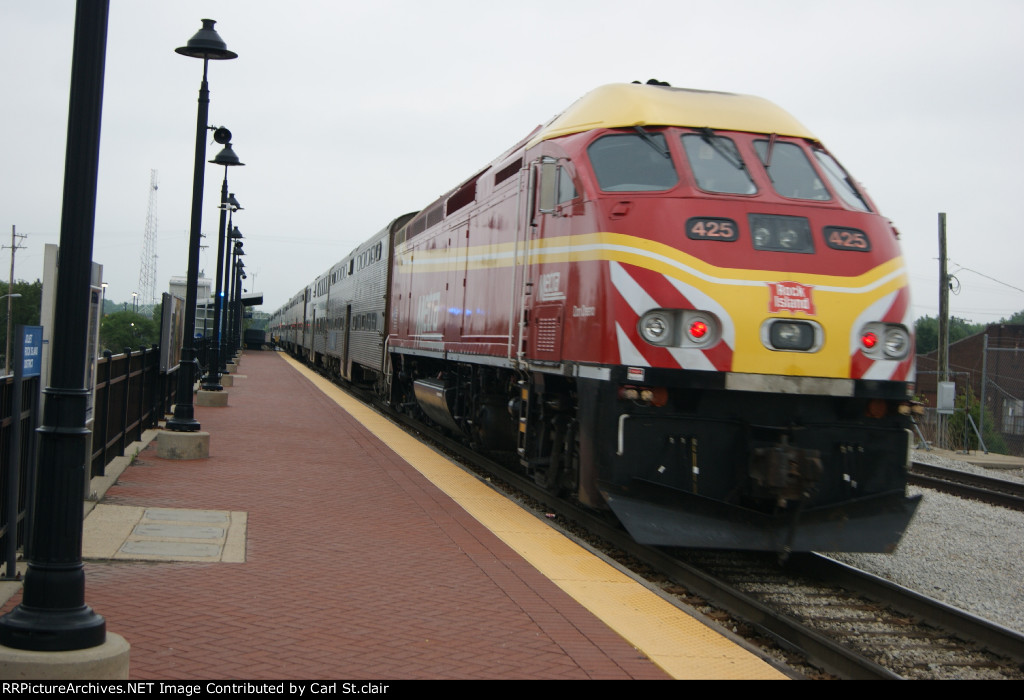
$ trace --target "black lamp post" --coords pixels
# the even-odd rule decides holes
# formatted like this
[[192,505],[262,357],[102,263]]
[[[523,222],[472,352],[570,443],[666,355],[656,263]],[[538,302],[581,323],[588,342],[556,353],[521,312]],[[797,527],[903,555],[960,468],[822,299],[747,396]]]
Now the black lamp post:
[[38,460],[34,507],[26,544],[27,569],[21,603],[0,620],[0,644],[17,649],[39,651],[73,651],[102,646],[107,640],[105,619],[85,604],[85,575],[81,557],[83,476],[88,468],[86,415],[91,393],[86,389],[88,327],[91,271],[98,171],[107,25],[109,5],[104,1],[79,0],[76,9],[60,236],[61,263],[57,275],[53,329],[51,344],[52,368],[44,396],[42,425],[39,429]]
[[244,316],[244,306],[242,298],[243,294],[246,290],[243,290],[242,283],[247,277],[244,271],[243,265],[239,277],[237,296],[237,305],[238,309],[236,332],[235,338],[236,352],[240,352],[243,344],[242,340]]
[[234,244],[230,258],[229,274],[230,282],[228,292],[227,302],[229,311],[227,324],[225,330],[225,339],[226,349],[224,352],[225,357],[233,357],[235,352],[234,339],[234,330],[237,312],[235,306],[235,297],[237,285],[237,266],[240,262],[239,256],[244,254],[241,240],[236,240]]
[[229,141],[211,162],[225,166],[225,172],[222,186],[217,251],[217,262],[216,283],[214,297],[214,318],[213,341],[207,344],[209,349],[208,362],[208,372],[202,388],[208,391],[221,391],[223,387],[220,381],[220,363],[219,352],[221,341],[222,300],[221,296],[223,281],[222,275],[228,212],[232,206],[229,200],[227,173],[229,167],[243,165],[233,150]]
[[241,259],[245,254],[240,241],[236,243],[234,254],[234,265],[232,285],[230,300],[232,312],[229,341],[229,354],[233,355],[237,353],[238,347],[236,330],[239,324],[239,317],[240,311],[238,302],[241,287],[240,276],[245,265]]
[[229,345],[231,310],[231,295],[226,291],[231,288],[232,280],[232,274],[235,244],[240,244],[243,235],[237,227],[231,227],[229,235],[229,250],[224,262],[224,275],[225,297],[222,301],[224,305],[224,326],[221,338],[220,358],[222,374],[226,372],[226,365],[229,353]]
[[208,126],[209,92],[207,78],[208,60],[227,60],[236,58],[237,54],[227,49],[225,43],[214,30],[215,20],[203,19],[201,28],[186,45],[175,50],[178,54],[203,59],[203,76],[199,92],[189,247],[182,351],[178,375],[177,398],[173,417],[167,421],[167,429],[182,432],[196,432],[202,426],[194,419],[193,390],[196,370],[195,335],[195,318],[197,302],[198,275],[206,146],[206,133]]

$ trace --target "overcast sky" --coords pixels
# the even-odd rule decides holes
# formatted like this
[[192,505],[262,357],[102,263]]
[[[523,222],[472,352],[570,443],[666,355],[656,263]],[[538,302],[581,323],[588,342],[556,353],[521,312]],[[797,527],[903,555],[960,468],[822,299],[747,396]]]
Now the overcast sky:
[[[991,323],[1024,308],[1024,227],[1021,222],[1024,141],[1016,134],[1024,112],[1024,3],[1017,0],[844,2],[651,0],[637,4],[599,0],[433,1],[111,0],[94,259],[104,265],[109,298],[124,302],[137,290],[152,170],[158,170],[158,294],[186,270],[197,96],[203,63],[174,53],[210,18],[237,59],[210,63],[210,123],[230,127],[235,151],[247,167],[229,169],[229,186],[245,209],[234,217],[246,240],[247,289],[263,292],[268,312],[397,215],[422,208],[597,85],[656,77],[675,86],[755,94],[775,102],[809,127],[865,187],[900,231],[918,316],[938,314],[937,214],[947,212],[950,266],[961,290],[951,301],[951,314]],[[11,226],[28,235],[16,257],[16,279],[41,278],[44,243],[58,243],[75,2],[0,0],[0,124],[0,243],[9,248]],[[203,230],[214,242],[223,167],[207,167]],[[204,249],[200,266],[214,274],[216,249]]]

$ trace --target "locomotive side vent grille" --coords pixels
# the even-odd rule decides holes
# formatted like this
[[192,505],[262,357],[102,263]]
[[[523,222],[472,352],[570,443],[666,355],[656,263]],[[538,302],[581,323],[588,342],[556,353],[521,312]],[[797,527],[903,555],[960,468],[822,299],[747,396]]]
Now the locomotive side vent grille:
[[558,319],[554,318],[542,318],[537,320],[537,332],[536,347],[537,351],[545,353],[555,352],[556,350],[558,335]]

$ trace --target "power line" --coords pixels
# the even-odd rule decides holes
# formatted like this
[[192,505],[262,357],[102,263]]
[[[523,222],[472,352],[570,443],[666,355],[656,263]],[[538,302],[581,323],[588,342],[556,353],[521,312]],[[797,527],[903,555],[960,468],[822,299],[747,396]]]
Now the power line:
[[997,283],[1011,288],[1017,291],[1024,293],[1024,289],[1015,286],[989,276],[967,267],[961,265],[953,261],[949,261],[958,267],[954,272],[958,272],[961,270],[969,271]]

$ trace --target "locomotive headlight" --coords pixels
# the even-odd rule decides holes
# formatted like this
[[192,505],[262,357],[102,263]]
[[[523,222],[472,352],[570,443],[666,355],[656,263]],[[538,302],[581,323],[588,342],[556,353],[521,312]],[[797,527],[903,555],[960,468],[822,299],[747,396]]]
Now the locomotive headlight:
[[897,326],[891,326],[886,331],[884,338],[884,352],[887,357],[891,359],[901,359],[907,356],[910,343],[909,333],[901,327]]
[[762,339],[766,346],[773,350],[797,352],[813,352],[819,349],[823,340],[823,332],[819,324],[811,321],[789,321],[781,319],[769,319],[762,329]]
[[757,250],[809,254],[814,252],[814,248],[809,219],[802,217],[762,214],[749,214],[748,218],[753,246]]
[[866,355],[876,360],[901,360],[907,357],[911,351],[912,346],[910,333],[906,327],[900,324],[873,322],[866,325],[860,332],[861,351]]
[[791,229],[783,229],[779,234],[779,243],[782,248],[791,249],[797,246],[799,242],[799,234],[795,231]]
[[792,323],[780,323],[773,326],[777,339],[783,343],[789,345],[798,343],[801,336],[801,327]]
[[656,310],[647,313],[640,320],[638,326],[639,331],[644,340],[655,345],[667,345],[672,343],[672,319],[669,313],[661,310]]
[[638,321],[637,328],[642,339],[653,345],[669,347],[707,348],[718,342],[721,337],[721,325],[716,316],[709,312],[701,310],[667,309],[654,309],[645,313]]

